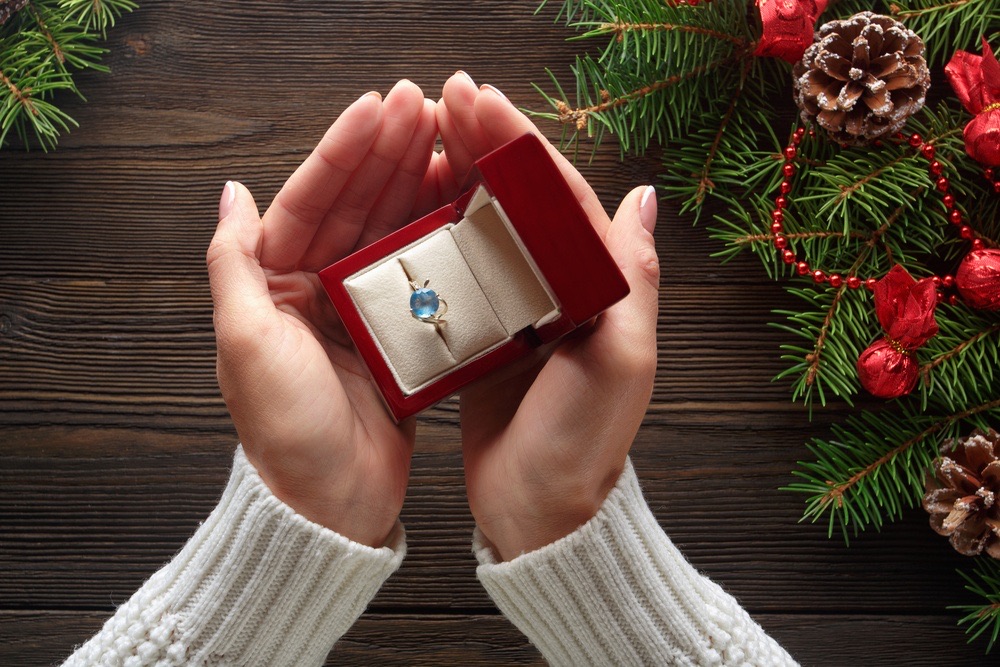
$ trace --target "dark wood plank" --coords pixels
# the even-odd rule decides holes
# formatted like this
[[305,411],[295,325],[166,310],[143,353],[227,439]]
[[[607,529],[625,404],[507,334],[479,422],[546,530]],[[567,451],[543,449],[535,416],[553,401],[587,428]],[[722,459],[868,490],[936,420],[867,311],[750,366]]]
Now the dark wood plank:
[[[95,280],[43,280],[8,277],[0,278],[0,298],[2,323],[0,355],[0,408],[11,424],[71,423],[116,425],[124,414],[160,419],[160,427],[171,416],[188,428],[197,423],[225,427],[227,414],[216,385],[211,302],[205,275],[200,280],[174,281],[131,279]],[[662,291],[659,334],[661,367],[654,396],[655,403],[744,401],[752,390],[755,404],[787,405],[787,383],[768,383],[782,368],[779,344],[792,341],[789,335],[767,326],[774,306],[790,302],[780,290],[738,285],[723,290],[707,285],[676,286],[668,282]]]
[[[755,619],[803,664],[812,667],[842,667],[846,665],[907,665],[911,667],[963,667],[985,663],[978,646],[966,645],[963,633],[955,629],[953,617],[940,615],[818,616],[787,614],[760,614]],[[490,665],[545,665],[536,649],[500,615],[388,614],[367,612],[338,643],[326,664],[331,665],[442,665],[461,664]],[[11,664],[11,660],[26,667],[56,663],[100,628],[105,617],[85,612],[38,613],[34,612],[0,612],[0,664]]]
[[[921,510],[914,510],[903,523],[857,539],[851,548],[825,537],[825,526],[800,525],[801,498],[776,489],[791,480],[788,471],[799,454],[799,429],[771,425],[765,432],[771,441],[760,440],[753,430],[783,418],[778,412],[746,414],[737,411],[709,415],[685,413],[682,424],[655,415],[641,432],[633,454],[651,506],[667,532],[697,566],[733,592],[751,611],[898,612],[940,613],[947,604],[965,600],[955,568],[966,563],[928,529]],[[182,545],[215,503],[224,481],[233,436],[172,435],[139,436],[129,444],[127,432],[92,431],[84,437],[44,428],[24,445],[42,454],[5,456],[0,476],[0,600],[4,608],[110,609],[111,601],[123,599]],[[472,521],[464,500],[458,431],[454,423],[422,424],[410,488],[402,518],[409,532],[409,553],[400,572],[388,582],[374,603],[380,609],[421,607],[477,609],[491,605],[474,576],[475,562],[470,552]],[[17,440],[29,433],[18,429]]]

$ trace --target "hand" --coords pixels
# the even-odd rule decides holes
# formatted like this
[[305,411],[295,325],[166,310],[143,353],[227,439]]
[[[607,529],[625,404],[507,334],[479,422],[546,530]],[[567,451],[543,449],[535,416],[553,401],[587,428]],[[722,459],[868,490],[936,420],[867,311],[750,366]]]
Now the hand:
[[394,425],[321,285],[317,271],[434,207],[439,194],[436,173],[427,174],[437,133],[433,105],[412,82],[402,81],[383,99],[370,92],[344,111],[305,161],[286,182],[261,220],[250,192],[240,184],[228,183],[220,201],[220,222],[207,254],[217,340],[219,384],[247,455],[273,493],[305,517],[358,542],[376,547],[383,545],[395,525],[405,494],[414,439],[414,421]]
[[[655,372],[659,269],[652,234],[656,216],[656,201],[651,188],[636,188],[623,200],[613,221],[609,220],[590,186],[552,145],[547,146],[631,286],[630,295],[600,316],[590,330],[565,342],[516,371],[486,378],[462,393],[460,410],[467,491],[470,507],[480,529],[505,561],[566,536],[594,516],[621,474],[629,448],[648,407]],[[493,87],[478,88],[461,72],[447,81],[436,117],[452,173],[464,173],[472,161],[525,132],[539,131]]]

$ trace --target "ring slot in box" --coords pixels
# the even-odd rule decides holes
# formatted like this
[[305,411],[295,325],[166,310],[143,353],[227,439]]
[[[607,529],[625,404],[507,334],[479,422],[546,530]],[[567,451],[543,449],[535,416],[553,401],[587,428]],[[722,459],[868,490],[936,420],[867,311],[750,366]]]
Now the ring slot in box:
[[[546,149],[534,135],[525,135],[477,161],[473,176],[477,182],[457,200],[319,272],[320,277],[394,418],[400,420],[437,402],[473,380],[578,327],[627,294],[628,286]],[[436,292],[440,317],[419,319],[411,312],[409,298],[423,286]]]

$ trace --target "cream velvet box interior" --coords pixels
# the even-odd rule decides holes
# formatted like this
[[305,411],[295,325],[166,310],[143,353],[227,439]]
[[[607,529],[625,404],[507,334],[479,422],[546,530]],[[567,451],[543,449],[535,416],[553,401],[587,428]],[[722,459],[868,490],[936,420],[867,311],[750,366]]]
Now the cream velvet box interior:
[[[448,373],[504,343],[526,327],[538,327],[559,317],[557,302],[498,202],[481,185],[470,200],[462,220],[442,227],[345,279],[344,285],[404,394],[414,393]],[[414,318],[409,308],[411,281],[422,286],[426,282],[447,304],[447,312],[440,326]]]

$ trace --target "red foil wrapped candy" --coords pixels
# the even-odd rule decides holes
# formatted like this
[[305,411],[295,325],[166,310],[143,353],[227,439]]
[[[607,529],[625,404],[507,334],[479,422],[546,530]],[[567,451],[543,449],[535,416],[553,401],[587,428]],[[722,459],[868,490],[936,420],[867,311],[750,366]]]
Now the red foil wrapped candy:
[[936,287],[930,277],[916,282],[901,265],[896,265],[888,274],[876,283],[874,293],[876,314],[885,332],[885,336],[868,347],[861,355],[857,364],[858,376],[863,387],[874,396],[887,399],[896,398],[910,393],[916,385],[919,373],[919,366],[913,353],[939,331],[935,316],[937,301]]
[[963,260],[956,273],[955,282],[963,298],[971,307],[986,310],[1000,310],[1000,249],[984,249],[970,251]]
[[826,8],[828,0],[756,0],[762,23],[762,35],[754,52],[754,56],[777,57],[794,64],[802,59],[805,49],[813,43],[816,19]]
[[984,37],[982,56],[959,50],[953,56],[945,68],[946,74],[959,99],[968,112],[976,116],[964,128],[965,148],[970,157],[985,165],[1000,166],[1000,64]]

